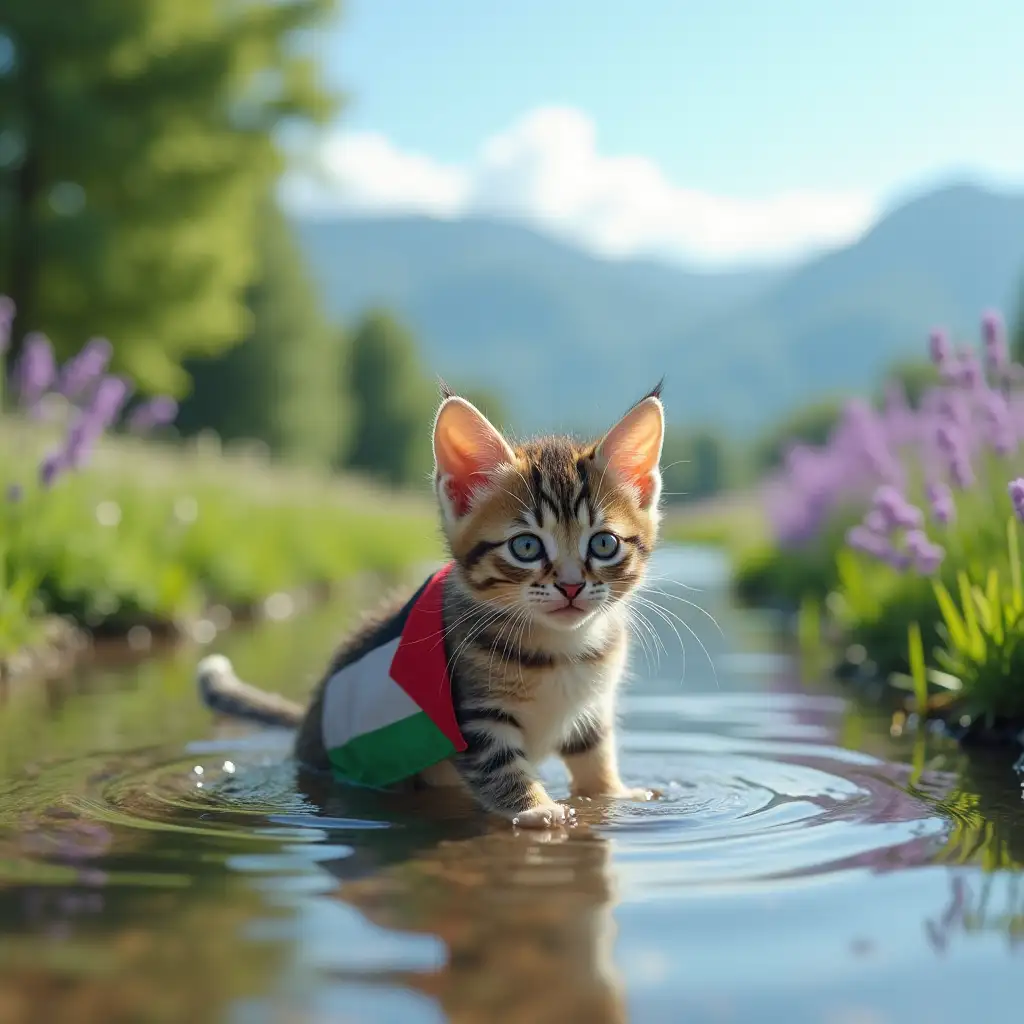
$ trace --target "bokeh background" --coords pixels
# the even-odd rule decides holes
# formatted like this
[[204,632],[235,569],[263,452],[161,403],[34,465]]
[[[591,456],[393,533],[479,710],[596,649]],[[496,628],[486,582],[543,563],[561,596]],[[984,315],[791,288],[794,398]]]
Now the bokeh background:
[[113,339],[116,365],[144,390],[183,399],[178,430],[262,441],[275,456],[419,486],[430,465],[425,429],[441,375],[518,433],[554,428],[594,431],[665,374],[674,499],[687,501],[755,480],[793,433],[822,438],[844,393],[879,391],[886,376],[925,378],[923,338],[936,321],[966,331],[990,305],[1015,315],[1024,254],[1023,142],[1012,129],[1024,89],[1012,42],[1021,17],[1004,4],[864,4],[846,9],[792,1],[776,5],[656,3],[598,11],[583,3],[462,4],[446,0],[418,5],[322,0],[82,0],[72,18],[59,0],[7,0],[0,23],[0,288],[17,302],[12,360],[26,331],[44,330],[65,355],[96,333]]

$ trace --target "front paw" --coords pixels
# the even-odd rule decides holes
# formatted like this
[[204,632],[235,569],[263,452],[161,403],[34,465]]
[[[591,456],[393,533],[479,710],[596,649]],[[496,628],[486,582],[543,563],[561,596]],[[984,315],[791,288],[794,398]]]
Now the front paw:
[[518,827],[530,829],[547,829],[572,824],[575,818],[575,810],[556,803],[535,806],[512,817],[512,824]]

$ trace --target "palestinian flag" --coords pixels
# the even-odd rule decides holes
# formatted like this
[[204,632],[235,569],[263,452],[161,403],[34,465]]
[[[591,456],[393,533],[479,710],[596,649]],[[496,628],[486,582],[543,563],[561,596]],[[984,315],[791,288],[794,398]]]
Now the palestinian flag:
[[428,579],[402,610],[369,638],[350,662],[337,670],[327,682],[322,715],[324,742],[335,776],[343,781],[379,789],[403,780],[467,747],[455,718],[444,640],[442,613],[443,583],[451,569],[450,563]]

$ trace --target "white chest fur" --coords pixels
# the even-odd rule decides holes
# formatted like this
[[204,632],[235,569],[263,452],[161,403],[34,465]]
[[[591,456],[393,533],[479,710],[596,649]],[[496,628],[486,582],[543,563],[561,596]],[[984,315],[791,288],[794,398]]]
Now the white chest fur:
[[575,639],[583,650],[599,650],[613,638],[617,641],[607,655],[599,659],[581,657],[560,659],[552,669],[544,673],[543,680],[531,697],[511,707],[523,728],[527,756],[535,764],[556,753],[571,733],[574,724],[584,718],[604,723],[611,720],[618,685],[625,668],[627,649],[621,624],[617,619],[609,619],[595,627],[590,636]]

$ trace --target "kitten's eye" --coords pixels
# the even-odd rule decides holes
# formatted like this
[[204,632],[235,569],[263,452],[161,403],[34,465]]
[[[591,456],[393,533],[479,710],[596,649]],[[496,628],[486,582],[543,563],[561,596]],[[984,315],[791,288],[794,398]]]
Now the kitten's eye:
[[618,552],[620,544],[619,538],[611,532],[603,531],[593,535],[589,542],[589,551],[593,557],[606,560],[612,558]]
[[508,543],[510,552],[517,560],[528,563],[537,561],[543,556],[544,550],[542,542],[536,535],[525,533],[513,537]]

